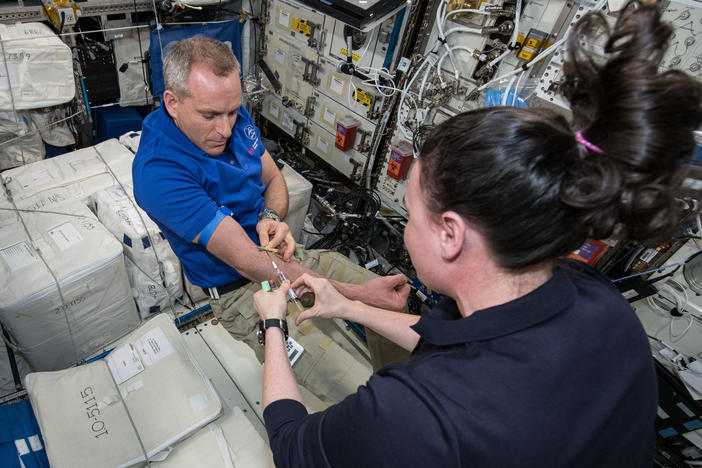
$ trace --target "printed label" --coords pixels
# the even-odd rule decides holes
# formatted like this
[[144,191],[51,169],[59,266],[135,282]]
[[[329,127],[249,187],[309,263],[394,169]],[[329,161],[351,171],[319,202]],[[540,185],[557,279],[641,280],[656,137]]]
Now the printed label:
[[21,242],[0,250],[0,255],[6,262],[10,268],[11,271],[15,271],[39,261],[37,256],[33,249],[28,246],[25,242]]
[[282,65],[285,63],[285,53],[281,50],[276,48],[274,51],[274,58],[276,62]]
[[651,261],[658,253],[659,252],[655,249],[650,248],[645,251],[640,257],[640,259],[647,263]]
[[286,28],[289,28],[290,22],[290,14],[286,11],[281,9],[279,13],[278,24]]
[[277,120],[280,118],[280,107],[271,101],[269,104],[269,114]]
[[144,365],[149,366],[154,364],[171,354],[174,353],[174,349],[169,342],[160,327],[156,327],[148,332],[134,343],[135,348],[138,350],[142,358]]
[[329,143],[321,137],[318,137],[316,147],[324,153],[326,154],[328,150]]
[[304,351],[304,348],[292,338],[288,337],[285,344],[291,366],[293,366],[300,357]]
[[329,124],[329,126],[333,128],[335,124],[336,120],[336,113],[327,108],[325,108],[323,115],[323,120]]
[[337,77],[332,77],[329,87],[331,91],[339,95],[343,95],[344,81],[341,79]]
[[16,178],[17,182],[23,187],[21,188],[26,188],[31,186],[42,185],[51,181],[52,178],[47,169],[36,171],[31,171],[30,173],[18,175]]
[[66,222],[48,231],[48,234],[61,250],[65,250],[77,244],[83,239],[80,234],[70,222]]
[[138,353],[133,345],[128,343],[112,351],[105,359],[109,369],[116,383],[120,384],[143,371],[144,367]]
[[294,125],[293,119],[291,115],[287,113],[284,113],[282,121],[282,126],[292,132]]

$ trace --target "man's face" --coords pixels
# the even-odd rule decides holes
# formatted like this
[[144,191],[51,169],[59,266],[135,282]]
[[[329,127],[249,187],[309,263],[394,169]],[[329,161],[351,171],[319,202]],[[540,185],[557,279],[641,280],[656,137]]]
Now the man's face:
[[228,139],[231,134],[241,103],[241,87],[238,72],[234,71],[225,77],[219,77],[202,65],[194,65],[191,70],[188,82],[189,96],[178,97],[170,90],[164,91],[164,103],[169,113],[178,127],[198,148],[211,155],[219,155],[224,151]]

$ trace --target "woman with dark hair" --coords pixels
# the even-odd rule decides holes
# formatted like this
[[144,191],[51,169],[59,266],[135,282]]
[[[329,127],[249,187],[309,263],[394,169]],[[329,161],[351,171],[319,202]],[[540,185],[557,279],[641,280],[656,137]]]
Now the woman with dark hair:
[[[616,230],[635,240],[669,235],[678,220],[674,193],[681,180],[681,166],[694,150],[693,132],[702,122],[700,84],[680,71],[657,71],[672,29],[661,22],[658,6],[629,3],[611,32],[602,14],[587,14],[571,34],[563,90],[573,107],[573,128],[564,117],[542,109],[486,108],[461,114],[439,125],[424,142],[411,173],[405,199],[409,217],[404,239],[419,278],[430,288],[449,296],[426,315],[419,317],[378,309],[344,298],[325,280],[304,275],[291,286],[315,291],[316,305],[297,316],[297,323],[314,316],[347,318],[377,331],[412,352],[409,363],[382,368],[354,394],[323,412],[308,415],[301,401],[278,328],[266,328],[263,394],[264,416],[277,466],[476,466],[640,467],[652,465],[657,395],[655,374],[647,337],[630,306],[605,277],[586,264],[560,259],[591,237],[604,239]],[[286,283],[278,291],[257,293],[253,300],[262,319],[284,319]],[[608,36],[603,61],[582,49],[580,40],[592,41],[603,28]]]

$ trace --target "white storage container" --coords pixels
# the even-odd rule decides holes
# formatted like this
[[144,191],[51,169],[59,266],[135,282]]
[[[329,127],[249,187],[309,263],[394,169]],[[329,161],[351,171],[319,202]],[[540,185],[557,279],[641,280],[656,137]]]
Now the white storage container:
[[157,454],[168,450],[173,444],[204,426],[219,416],[222,410],[222,404],[211,383],[201,370],[172,321],[163,313],[147,322],[119,343],[107,358],[63,371],[28,374],[26,386],[45,443],[48,457],[52,468],[99,467],[125,467],[145,461],[144,451],[152,458],[163,459]]
[[42,160],[45,155],[45,147],[40,133],[37,127],[31,118],[28,112],[0,112],[0,170],[8,169]]
[[180,269],[180,262],[158,227],[135,202],[131,185],[125,185],[124,190],[119,187],[112,187],[95,193],[96,211],[99,221],[122,243],[126,257],[128,257],[127,269],[135,298],[142,318],[146,318],[175,304],[176,300],[183,296],[183,286]]
[[75,93],[72,54],[71,49],[43,23],[16,23],[14,24],[0,24],[0,39],[3,43],[4,55],[0,64],[0,109],[8,110],[31,109],[61,104],[73,100]]
[[88,356],[136,327],[140,322],[129,286],[124,264],[121,245],[99,222],[83,203],[73,201],[58,206],[63,214],[21,212],[22,222],[0,225],[0,320],[13,336],[33,370],[51,370],[66,367]]
[[114,138],[93,146],[2,172],[1,176],[14,201],[43,195],[50,196],[50,191],[62,192],[76,198],[83,199],[102,189],[121,183],[131,183],[131,167],[134,155]]
[[137,152],[140,140],[141,134],[141,130],[139,131],[131,131],[124,134],[120,136],[119,141],[120,143],[131,150],[135,154]]
[[296,242],[300,243],[302,231],[306,214],[309,208],[310,199],[312,190],[312,184],[288,165],[286,163],[281,171],[285,179],[287,185],[289,197],[289,205],[288,212],[284,220],[288,225],[293,236]]

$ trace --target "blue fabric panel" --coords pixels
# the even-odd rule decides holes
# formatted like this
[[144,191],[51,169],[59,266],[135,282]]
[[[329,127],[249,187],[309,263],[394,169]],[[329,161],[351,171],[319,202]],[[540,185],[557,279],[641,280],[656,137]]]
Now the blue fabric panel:
[[[44,447],[44,443],[40,433],[39,428],[28,400],[23,400],[14,404],[0,406],[0,466],[10,468],[20,467],[18,454],[14,440],[23,439],[30,452],[21,457],[26,468],[49,468],[48,459]],[[38,436],[42,447],[34,452],[28,439],[33,436]]]
[[242,63],[242,54],[241,35],[245,22],[234,20],[227,22],[171,28],[151,31],[150,36],[150,60],[153,97],[162,96],[164,89],[164,82],[162,66],[162,47],[165,54],[170,44],[182,39],[198,35],[217,39],[230,45],[238,61]]

